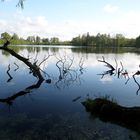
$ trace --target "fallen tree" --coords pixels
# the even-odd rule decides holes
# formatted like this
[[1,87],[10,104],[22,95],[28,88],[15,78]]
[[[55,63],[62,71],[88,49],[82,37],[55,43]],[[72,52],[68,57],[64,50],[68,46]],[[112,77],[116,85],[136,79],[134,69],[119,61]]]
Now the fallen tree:
[[[5,51],[9,53],[16,58],[21,61],[29,67],[30,71],[30,73],[32,73],[35,78],[36,76],[37,80],[36,84],[31,84],[33,85],[29,86],[23,90],[19,91],[20,92],[15,93],[11,96],[3,99],[0,99],[0,102],[9,104],[10,106],[13,102],[13,99],[14,101],[17,97],[22,96],[26,94],[31,92],[34,89],[39,88],[44,80],[44,78],[42,74],[42,72],[44,72],[40,67],[40,65],[48,59],[50,55],[49,55],[42,60],[44,61],[39,62],[41,63],[37,65],[37,61],[36,58],[34,62],[30,62],[30,59],[28,58],[26,58],[20,55],[14,51],[12,49],[8,48],[8,46],[10,43],[10,41],[6,41],[3,46],[0,47],[0,51],[1,50]],[[10,70],[10,65],[9,63],[7,73],[9,77],[10,78],[6,81],[9,82],[11,81],[13,77],[11,76],[9,72]],[[47,80],[45,81],[48,83],[49,83],[52,81],[49,79]],[[16,64],[17,68],[19,68],[19,66],[15,63],[13,64]],[[47,81],[49,80],[49,82]]]
[[116,103],[106,99],[101,98],[100,98],[93,99],[88,99],[84,102],[81,103],[85,106],[86,110],[96,117],[97,117],[101,120],[106,122],[110,122],[116,124],[117,124],[124,127],[137,131],[139,134],[140,132],[140,107],[126,107],[119,105]]
[[33,89],[36,89],[40,87],[42,83],[42,81],[38,80],[36,84],[31,85],[25,88],[25,89],[13,94],[14,95],[1,99],[3,98],[0,98],[0,102],[3,103],[5,103],[9,105],[12,105],[14,100],[19,97],[27,94],[31,93]]
[[30,69],[35,77],[39,77],[37,78],[41,81],[45,80],[44,79],[40,71],[40,70],[39,66],[35,65],[37,64],[35,63],[32,64],[29,60],[28,58],[23,57],[12,50],[13,49],[8,48],[9,42],[8,40],[5,44],[4,42],[4,44],[1,48],[0,46],[0,49],[5,51],[9,53],[13,56],[17,58],[19,60],[26,64]]

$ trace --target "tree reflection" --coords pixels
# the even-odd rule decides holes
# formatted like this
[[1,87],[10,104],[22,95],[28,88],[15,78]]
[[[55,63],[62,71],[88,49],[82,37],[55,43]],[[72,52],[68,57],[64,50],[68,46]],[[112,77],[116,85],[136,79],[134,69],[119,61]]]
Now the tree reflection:
[[[37,54],[34,60],[34,62],[31,62],[29,57],[27,58],[26,58],[15,52],[15,51],[8,47],[8,46],[10,43],[11,42],[7,40],[2,47],[0,47],[1,50],[7,52],[22,62],[27,66],[28,66],[30,70],[30,74],[31,74],[35,77],[37,78],[37,83],[30,86],[23,90],[18,92],[19,93],[16,93],[11,96],[4,99],[0,99],[0,102],[6,103],[10,105],[12,104],[13,100],[15,100],[17,97],[22,96],[26,94],[31,92],[33,89],[38,88],[39,88],[42,83],[43,83],[44,79],[43,75],[42,74],[43,71],[40,66],[52,55],[48,54],[48,56],[45,56],[43,60],[40,62],[38,62],[37,58]],[[10,63],[8,66],[7,74],[9,77],[10,78],[6,81],[9,82],[13,79],[13,78],[10,73],[9,70],[10,72]],[[16,71],[19,67],[15,62],[14,64],[18,67],[14,70]],[[40,50],[39,48],[38,50]]]
[[118,67],[118,64],[116,60],[115,59],[116,65],[115,69],[114,66],[106,61],[105,62],[105,58],[103,56],[103,60],[99,60],[97,61],[102,62],[106,64],[106,66],[110,69],[108,70],[103,72],[103,73],[97,75],[101,75],[101,79],[103,79],[105,75],[113,76],[117,76],[118,79],[122,78],[121,77],[126,79],[125,85],[126,84],[127,84],[130,79],[133,78],[134,81],[138,87],[137,91],[136,92],[137,96],[140,90],[140,84],[136,78],[136,76],[139,76],[140,75],[140,71],[138,70],[139,71],[135,72],[134,73],[130,78],[128,71],[123,69],[125,68],[124,67],[122,62],[120,62],[120,67]]
[[[37,82],[16,93],[13,93],[13,95],[5,98],[0,98],[0,102],[3,103],[7,103],[5,104],[11,105],[14,103],[14,99],[15,100],[21,96],[31,93],[32,93],[33,90],[36,89],[40,88],[41,84],[44,82],[48,84],[52,84],[59,89],[63,88],[72,84],[76,82],[79,82],[80,84],[80,77],[83,75],[84,71],[84,57],[83,57],[76,59],[75,60],[74,56],[70,56],[64,52],[61,56],[57,51],[57,55],[52,53],[51,55],[48,49],[47,53],[45,53],[44,58],[41,59],[43,60],[38,59],[40,49],[34,50],[33,48],[32,50],[36,52],[33,58],[30,54],[31,53],[27,54],[27,57],[23,56],[18,53],[17,53],[7,46],[3,46],[1,47],[0,48],[1,50],[7,52],[16,58],[20,61],[24,63],[29,69],[30,70],[29,73],[30,74],[37,79]],[[51,57],[53,57],[57,60],[56,61],[55,65],[58,70],[57,80],[51,81],[54,79],[45,71],[47,70],[43,70],[46,68],[45,62]],[[6,72],[9,78],[8,78],[7,82],[11,82],[13,78],[13,77],[11,74],[11,65],[9,64]],[[15,62],[13,63],[15,68],[13,71],[16,72],[20,67],[21,66],[17,63]],[[31,48],[27,48],[29,49],[31,50]]]
[[[56,56],[57,61],[56,64],[57,69],[58,67],[59,74],[58,79],[55,83],[55,86],[59,89],[67,87],[74,83],[79,81],[80,84],[80,78],[84,71],[83,64],[84,64],[84,60],[82,56],[79,61],[79,63],[78,61],[76,65],[75,63],[75,59],[74,56],[71,57],[65,54],[62,57],[59,53],[59,56]],[[75,64],[77,68],[77,66],[77,64],[79,68],[78,68],[79,69],[75,68]]]
[[9,72],[10,70],[10,63],[8,66],[7,74],[9,77],[10,78],[6,81],[9,82],[13,79],[13,78]]
[[140,85],[138,81],[137,81],[135,76],[138,75],[140,75],[140,71],[137,71],[133,76],[134,81],[138,86],[138,91],[137,89],[136,93],[138,96],[138,92],[140,91]]
[[36,89],[40,87],[43,81],[42,80],[38,80],[36,84],[31,85],[26,88],[25,89],[13,94],[12,96],[1,99],[0,97],[0,102],[5,103],[9,105],[12,105],[14,100],[19,97],[27,94],[32,92],[33,89]]

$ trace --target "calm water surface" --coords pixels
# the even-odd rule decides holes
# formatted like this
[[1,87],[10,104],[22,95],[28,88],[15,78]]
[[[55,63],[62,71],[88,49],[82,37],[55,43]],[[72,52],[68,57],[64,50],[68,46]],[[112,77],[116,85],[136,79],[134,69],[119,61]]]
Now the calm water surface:
[[[7,140],[7,139],[14,140],[22,139],[26,140],[30,139],[37,140],[90,140],[98,139],[109,140],[119,140],[140,139],[140,135],[135,132],[121,126],[101,121],[88,113],[85,109],[81,102],[86,100],[89,97],[94,98],[107,96],[115,101],[119,104],[125,106],[140,106],[140,94],[139,87],[132,77],[133,74],[139,70],[139,64],[140,56],[138,50],[126,49],[79,49],[74,47],[64,48],[60,46],[51,47],[37,46],[27,46],[17,47],[12,48],[21,55],[28,58],[32,62],[37,62],[41,68],[46,81],[45,81],[37,88],[30,90],[27,88],[37,83],[37,79],[31,74],[29,68],[23,63],[6,52],[0,51],[0,118],[0,139]],[[104,73],[109,70],[105,65],[97,60],[102,60],[102,56],[104,56],[105,60],[114,66],[127,71],[130,79],[121,75],[119,78],[116,72],[112,75]],[[29,93],[22,95],[21,92],[25,91]],[[139,83],[140,81],[138,75],[136,78]],[[43,60],[49,56],[51,56],[44,62]],[[9,98],[13,98],[12,100],[8,101]]]

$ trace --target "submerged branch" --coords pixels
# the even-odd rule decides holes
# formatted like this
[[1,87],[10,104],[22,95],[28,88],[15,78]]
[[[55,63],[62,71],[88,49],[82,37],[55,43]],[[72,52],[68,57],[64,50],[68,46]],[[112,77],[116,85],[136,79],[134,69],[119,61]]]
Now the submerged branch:
[[[16,58],[21,61],[28,66],[30,70],[33,75],[33,76],[37,77],[38,80],[37,83],[30,86],[29,86],[23,90],[18,92],[15,94],[11,96],[4,99],[0,99],[0,102],[9,104],[10,105],[12,104],[14,100],[20,96],[22,96],[26,94],[31,92],[33,89],[38,88],[39,88],[44,80],[44,79],[41,72],[42,72],[42,71],[39,66],[49,58],[50,55],[48,55],[48,57],[44,58],[44,59],[38,66],[37,63],[37,59],[36,62],[32,63],[29,60],[29,59],[22,56],[13,51],[12,49],[8,48],[8,46],[10,43],[10,41],[7,41],[1,48],[0,46],[0,50],[3,50],[9,53]],[[11,82],[9,81],[13,78],[12,77],[9,72],[10,70],[10,65],[9,63],[7,73],[10,78],[9,78],[7,82]],[[15,63],[13,64],[15,64],[17,68],[16,67],[15,71],[20,67]],[[45,82],[50,83],[51,83],[51,79],[49,79]]]
[[10,63],[8,66],[7,74],[9,77],[10,78],[6,81],[9,82],[13,79],[13,78],[9,72],[10,70]]
[[138,86],[138,91],[137,89],[136,93],[138,96],[138,92],[140,91],[140,85],[137,81],[135,77],[136,75],[140,75],[140,71],[137,71],[133,76],[134,81]]
[[48,59],[49,59],[50,56],[53,56],[53,54],[49,54],[49,52],[47,57],[45,56],[43,60],[42,60],[38,66],[40,66]]
[[115,70],[115,69],[110,63],[106,62],[104,57],[102,55],[103,60],[99,60],[97,61],[105,63],[107,67],[113,70]]
[[39,65],[38,67],[35,62],[34,64],[33,62],[33,64],[28,60],[30,59],[28,59],[24,57],[23,57],[12,50],[13,49],[8,48],[9,43],[10,44],[8,40],[5,44],[4,42],[4,44],[1,48],[0,46],[0,49],[8,52],[13,56],[17,58],[19,60],[26,64],[30,69],[35,77],[39,77],[37,78],[43,81],[44,79],[40,71]]
[[[103,60],[99,60],[97,61],[102,62],[106,64],[106,66],[110,68],[109,70],[104,72],[105,73],[99,74],[97,74],[102,76],[101,79],[104,78],[105,75],[108,75],[113,76],[111,75],[117,76],[118,80],[119,79],[122,77],[126,79],[125,85],[126,84],[127,84],[131,78],[133,78],[135,83],[138,85],[138,90],[136,92],[137,95],[140,90],[140,85],[136,79],[135,77],[136,75],[140,75],[140,71],[139,70],[132,75],[132,77],[130,77],[128,71],[124,69],[123,63],[120,61],[120,67],[118,67],[118,64],[115,58],[116,67],[114,68],[110,63],[106,62],[104,56],[103,58],[102,56]],[[115,73],[114,75],[114,71],[115,69]]]
[[21,91],[20,91],[9,97],[2,99],[0,99],[0,102],[5,103],[9,104],[7,105],[12,105],[14,100],[19,97],[27,94],[31,92],[32,90],[40,87],[43,81],[42,80],[38,80],[37,83],[30,86]]
[[107,121],[112,123],[117,124],[136,131],[139,133],[140,133],[140,107],[126,107],[119,105],[118,104],[106,99],[98,98],[94,99],[87,99],[85,102],[81,103],[85,106],[86,110],[96,117],[97,117],[103,121]]
[[14,61],[14,63],[17,68],[13,71],[17,71],[19,68],[19,67]]

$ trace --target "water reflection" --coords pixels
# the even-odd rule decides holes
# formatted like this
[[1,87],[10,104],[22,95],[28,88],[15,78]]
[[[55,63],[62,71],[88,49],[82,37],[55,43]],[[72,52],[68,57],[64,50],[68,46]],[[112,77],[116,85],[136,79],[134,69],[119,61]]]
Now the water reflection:
[[[130,49],[132,48],[127,49],[121,48],[121,50],[117,49],[117,52],[125,52],[121,54],[120,53],[116,53],[116,49],[108,49],[108,54],[106,49],[101,50],[100,48],[94,49],[96,48],[82,49],[74,48],[70,49],[62,48],[61,49],[57,48],[46,48],[30,47],[14,47],[14,51],[25,57],[29,58],[32,63],[37,62],[46,78],[46,83],[49,83],[59,89],[67,88],[71,86],[76,89],[78,85],[84,84],[84,87],[89,87],[89,90],[84,94],[90,93],[97,90],[97,91],[102,93],[102,89],[104,88],[110,91],[111,89],[115,90],[115,81],[120,87],[124,87],[123,84],[127,84],[132,87],[133,90],[131,90],[132,94],[135,91],[136,87],[130,78],[138,69],[140,56],[134,53],[130,53],[134,49]],[[27,87],[32,84],[28,81],[34,81],[34,78],[28,75],[26,77],[25,74],[31,72],[24,64],[12,57],[7,55],[3,54],[1,58],[3,68],[6,72],[8,76],[7,82],[9,83],[13,81],[19,83],[20,82]],[[115,70],[106,70],[104,66],[97,61],[102,58],[102,56],[111,64],[115,67]],[[31,79],[27,81],[28,85],[20,79],[13,80],[14,76],[15,75],[20,77],[21,74],[25,76],[27,79]],[[104,87],[104,84],[109,81],[111,82],[107,83],[110,88]],[[101,91],[96,89],[102,86]],[[42,64],[43,60],[48,60]],[[101,75],[101,80],[97,75]],[[116,81],[116,78],[120,79],[120,81]],[[129,91],[125,87],[125,92]],[[21,86],[23,90],[25,86]],[[139,77],[136,81],[139,82]],[[3,89],[4,92],[8,92],[7,91]],[[16,86],[13,88],[18,89]],[[47,56],[53,56],[50,58]],[[93,86],[97,84],[97,87]],[[126,81],[123,83],[124,79]],[[127,60],[131,57],[131,59]],[[103,82],[102,84],[99,82]]]
[[125,84],[127,84],[132,77],[134,81],[138,86],[138,90],[136,91],[136,95],[138,95],[140,89],[140,85],[136,78],[136,76],[139,76],[140,75],[140,71],[138,69],[136,72],[132,72],[135,73],[130,77],[128,72],[127,72],[126,67],[125,69],[121,61],[120,62],[120,66],[122,67],[119,67],[117,62],[115,58],[116,66],[116,68],[112,67],[114,66],[110,64],[111,63],[106,62],[104,56],[103,58],[102,56],[103,60],[99,60],[97,61],[102,62],[106,64],[105,66],[109,68],[109,70],[103,72],[103,73],[97,75],[101,75],[101,81],[109,81],[109,77],[107,78],[104,76],[109,75],[110,77],[113,76],[117,76],[118,79],[123,78],[127,79],[126,80]]
[[[9,105],[12,105],[14,100],[19,97],[22,96],[23,96],[32,92],[33,89],[35,89],[39,88],[42,83],[42,81],[38,80],[37,83],[30,86],[29,86],[23,90],[20,91],[16,93],[12,93],[14,94],[12,96],[1,99],[0,100],[1,103],[5,103]],[[8,82],[10,82],[9,80]]]
[[[25,48],[24,48],[20,49],[22,50],[22,54],[21,55],[19,49],[13,49],[15,52],[20,54],[20,56],[25,56],[23,57],[24,59],[28,58],[32,64],[38,67],[44,75],[45,77],[45,83],[50,84],[53,82],[55,86],[59,89],[67,87],[74,83],[78,81],[80,81],[80,77],[83,73],[83,69],[84,60],[82,57],[79,59],[78,66],[74,64],[75,59],[74,56],[71,56],[67,55],[71,52],[65,50],[64,49],[62,53],[59,52],[56,55],[56,51],[55,52],[53,48],[53,53],[51,50],[51,55],[49,49],[39,48],[35,47],[37,48],[28,47],[27,50]],[[19,97],[32,92],[33,89],[35,89],[39,88],[44,81],[39,79],[38,80],[35,85],[34,84],[25,88],[25,89],[13,94],[14,95],[1,99],[0,98],[0,102],[10,104],[8,105],[12,105],[14,100]],[[56,78],[58,80],[54,80],[52,75],[51,77],[46,71],[46,62],[49,58],[50,56],[54,56],[53,57],[51,60],[55,61],[55,63],[53,63],[58,69],[58,74]],[[9,78],[8,77],[7,83],[11,82],[11,81],[13,78],[10,73],[11,67],[10,63],[8,66],[8,70],[6,72]],[[41,49],[47,51],[47,57],[45,52],[43,60],[40,60],[43,58],[38,58],[39,54],[39,53]],[[24,67],[19,64],[18,64],[14,62],[13,64],[18,68],[13,69],[15,73],[20,67]],[[33,73],[33,77],[34,75],[36,78],[36,73],[32,72],[31,68],[29,68],[29,74]],[[35,57],[32,55],[35,54]],[[27,53],[26,51],[27,51],[29,52]],[[25,49],[25,53],[24,50],[24,49]],[[6,57],[8,56],[7,54]],[[5,55],[4,53],[3,55]],[[58,51],[58,48],[57,50]],[[34,54],[31,54],[32,53]],[[28,68],[28,65],[27,66]],[[47,77],[49,78],[46,78]]]
[[[97,119],[91,120],[85,111],[80,102],[84,100],[87,96],[92,98],[96,95],[104,95],[108,94],[119,102],[119,104],[126,106],[140,106],[140,96],[136,96],[135,93],[138,87],[132,78],[125,84],[128,78],[121,74],[128,71],[130,78],[139,69],[139,60],[140,58],[139,53],[135,53],[135,50],[131,49],[132,48],[126,49],[122,48],[118,49],[113,49],[89,48],[60,48],[52,47],[54,48],[42,47],[14,47],[14,49],[17,53],[29,59],[33,63],[37,63],[40,67],[45,80],[42,82],[37,81],[37,79],[30,74],[30,69],[25,64],[11,56],[1,51],[0,60],[1,65],[0,66],[1,77],[0,82],[1,83],[0,88],[1,93],[0,96],[0,108],[1,108],[0,112],[1,118],[5,124],[9,121],[8,127],[15,132],[18,130],[9,124],[13,123],[17,126],[22,126],[23,123],[22,131],[18,132],[23,135],[23,133],[29,137],[31,133],[38,138],[42,135],[42,139],[46,139],[53,136],[57,136],[51,139],[56,139],[62,137],[66,138],[65,134],[67,133],[71,139],[77,139],[76,134],[78,134],[78,138],[85,139],[101,138],[108,137],[111,139],[115,139],[116,134],[121,139],[128,139],[130,134],[137,136],[135,133],[116,125],[103,123]],[[102,64],[97,61],[103,57],[104,56],[105,60],[111,64],[116,68],[115,58],[118,62],[119,74],[114,71],[109,71]],[[14,119],[9,120],[9,111],[5,107],[5,103],[11,105],[12,115],[15,115],[18,121],[16,123]],[[29,131],[30,127],[25,122],[37,124],[31,128],[33,132]],[[6,128],[5,128],[8,135],[12,132]],[[122,68],[120,62],[122,62],[124,70],[120,72]],[[8,80],[10,79],[9,73],[13,79]],[[137,81],[139,84],[139,78],[137,77]],[[117,128],[119,131],[115,132]],[[42,61],[46,59],[46,62]],[[18,134],[18,138],[21,138]],[[48,58],[47,56],[52,56]],[[123,135],[123,138],[120,136]]]
[[140,107],[126,107],[118,105],[117,103],[112,100],[108,98],[100,98],[102,97],[94,99],[88,99],[82,103],[85,106],[86,110],[86,111],[90,112],[94,117],[98,117],[101,120],[105,122],[109,122],[123,126],[127,128],[138,132],[139,134],[140,132],[139,128],[140,126]]

